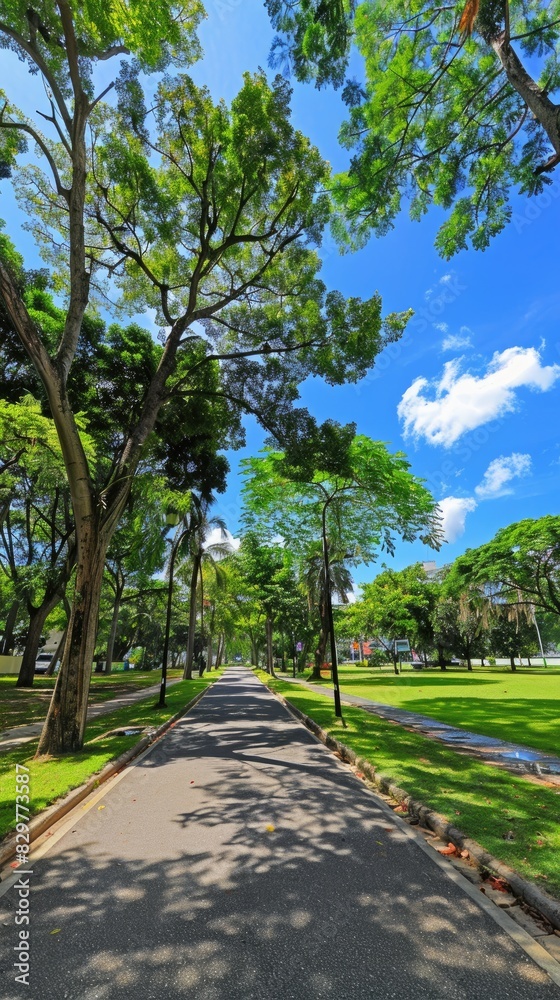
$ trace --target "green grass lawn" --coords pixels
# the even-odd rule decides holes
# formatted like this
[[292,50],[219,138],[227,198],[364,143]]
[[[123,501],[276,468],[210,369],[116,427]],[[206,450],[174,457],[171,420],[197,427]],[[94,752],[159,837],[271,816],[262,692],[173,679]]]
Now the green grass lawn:
[[[560,898],[560,792],[528,781],[460,754],[418,733],[411,732],[357,708],[343,706],[347,729],[334,716],[332,699],[309,690],[303,686],[272,679],[262,672],[258,673],[262,679],[328,732],[373,764],[380,774],[388,776],[411,795],[447,818],[498,858]],[[502,837],[512,830],[516,839],[510,842]]]
[[21,763],[29,767],[31,806],[31,815],[36,814],[54,801],[82,783],[139,740],[140,736],[102,736],[116,727],[141,726],[157,726],[172,716],[197,694],[220,676],[221,670],[213,670],[210,674],[174,685],[167,694],[167,707],[162,710],[154,709],[154,695],[129,707],[117,710],[88,723],[84,748],[82,752],[48,760],[32,760],[38,744],[34,741],[0,756],[0,838],[15,827],[15,764]]
[[[520,670],[514,674],[505,668],[475,668],[471,674],[463,670],[432,671],[414,671],[410,669],[397,676],[371,668],[361,668],[343,665],[339,669],[341,691],[430,716],[438,720],[482,734],[520,743],[554,754],[560,754],[560,671],[549,669]],[[331,686],[326,677],[321,683]]]
[[[16,688],[17,675],[2,675],[0,679],[0,732],[17,726],[39,721],[46,716],[56,678],[37,675],[32,688]],[[90,704],[97,703],[160,683],[160,671],[130,671],[125,672],[121,671],[109,675],[97,674],[92,675],[89,699]],[[173,678],[182,676],[182,670],[169,670],[168,677]]]

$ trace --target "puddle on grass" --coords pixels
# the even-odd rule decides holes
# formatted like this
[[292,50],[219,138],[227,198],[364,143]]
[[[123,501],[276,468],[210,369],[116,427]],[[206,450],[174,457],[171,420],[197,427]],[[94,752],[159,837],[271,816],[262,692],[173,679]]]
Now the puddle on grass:
[[486,763],[501,766],[518,774],[541,776],[560,776],[560,758],[495,738],[460,729],[427,717],[403,710],[371,703],[359,705],[364,709],[391,721],[416,731],[420,731],[430,738],[445,743],[454,745],[459,752],[469,752]]

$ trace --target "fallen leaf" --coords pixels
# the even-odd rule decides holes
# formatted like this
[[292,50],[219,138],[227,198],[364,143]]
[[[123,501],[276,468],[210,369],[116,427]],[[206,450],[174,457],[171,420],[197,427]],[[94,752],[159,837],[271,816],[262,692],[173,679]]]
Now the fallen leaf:
[[427,758],[423,757],[419,757],[418,759],[421,763],[430,765],[428,764],[432,763]]
[[484,885],[488,885],[494,890],[507,893],[509,890],[508,884],[505,879],[493,876],[491,876],[484,880]]
[[356,771],[356,776],[359,778],[364,779],[364,775],[362,772]]
[[393,832],[395,828],[391,827],[384,827],[383,829],[387,832]]
[[12,868],[17,868],[20,866],[20,862],[19,861],[15,861],[10,864],[11,869]]
[[266,827],[266,831],[269,832],[274,832],[275,830],[275,829],[274,825],[270,824],[269,823]]
[[105,806],[104,805],[100,805],[99,807],[98,805],[98,810],[101,810],[105,808]]
[[459,853],[455,845],[450,842],[446,847],[441,847],[436,848],[439,853],[443,855],[450,856],[455,855]]
[[466,859],[468,859],[470,855],[469,854],[468,850],[464,850],[460,852],[460,857]]
[[56,934],[60,933],[61,929],[62,928],[57,928],[48,933],[50,933],[52,935],[56,935]]

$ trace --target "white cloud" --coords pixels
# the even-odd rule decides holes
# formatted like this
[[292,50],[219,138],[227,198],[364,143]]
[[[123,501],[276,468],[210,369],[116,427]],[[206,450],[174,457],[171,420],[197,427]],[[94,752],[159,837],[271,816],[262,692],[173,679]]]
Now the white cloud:
[[502,496],[513,492],[505,486],[514,478],[526,475],[531,471],[531,458],[530,454],[513,453],[509,456],[500,456],[492,461],[488,467],[480,484],[475,488],[475,492],[479,499],[490,499]]
[[433,324],[434,328],[441,332],[441,333],[445,334],[447,333],[449,328],[447,323],[443,322],[438,322],[440,323],[435,323]]
[[482,376],[461,371],[462,357],[445,363],[441,380],[430,381],[423,377],[417,378],[402,396],[397,412],[404,425],[404,437],[424,438],[430,444],[450,447],[465,433],[516,409],[517,401],[516,390],[523,386],[543,392],[548,391],[560,376],[560,366],[556,364],[548,366],[542,365],[540,352],[534,348],[514,347],[495,353]]
[[[450,351],[461,350],[472,346],[472,342],[470,337],[468,334],[461,332],[460,334],[456,334],[445,337],[442,343],[442,351]],[[462,328],[464,331],[466,328]]]
[[473,498],[459,498],[450,496],[441,500],[438,505],[442,523],[442,529],[445,540],[449,543],[453,543],[464,533],[466,517],[468,513],[474,511],[477,506],[477,501]]

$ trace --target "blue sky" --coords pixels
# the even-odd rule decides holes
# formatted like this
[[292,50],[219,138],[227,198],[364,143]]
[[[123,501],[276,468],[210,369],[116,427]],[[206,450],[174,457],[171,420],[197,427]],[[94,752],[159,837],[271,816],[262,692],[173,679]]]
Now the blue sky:
[[[514,221],[486,252],[466,251],[445,263],[432,246],[442,216],[435,210],[418,225],[402,214],[390,235],[372,242],[357,254],[341,256],[327,242],[323,271],[326,283],[348,295],[369,296],[378,288],[387,311],[412,307],[416,314],[400,344],[390,346],[361,384],[332,388],[312,380],[302,387],[302,401],[320,421],[329,417],[357,422],[358,430],[407,453],[415,474],[424,477],[444,511],[449,541],[437,556],[421,544],[400,544],[392,563],[397,569],[417,559],[436,559],[440,564],[491,538],[498,528],[521,518],[557,512],[560,481],[560,444],[556,428],[560,385],[560,289],[559,284],[560,172],[548,197],[539,202],[516,198]],[[192,71],[197,82],[207,84],[215,98],[230,100],[240,87],[242,72],[266,66],[272,33],[265,13],[258,0],[211,0],[201,34],[206,57]],[[337,146],[337,129],[345,110],[337,93],[296,84],[293,99],[293,120],[317,145],[336,170],[345,167],[347,154]],[[218,513],[225,516],[232,531],[237,532],[240,512],[238,462],[244,454],[253,454],[262,446],[263,434],[253,421],[247,423],[247,449],[230,456],[232,469],[227,492],[218,499]],[[28,234],[17,234],[21,220],[6,184],[1,185],[0,215],[18,244],[32,254]],[[377,569],[372,566],[356,571],[358,582],[371,578]],[[13,69],[25,84],[24,69],[15,63]]]

